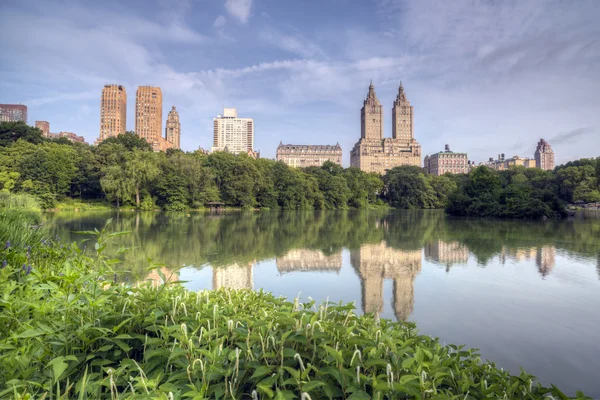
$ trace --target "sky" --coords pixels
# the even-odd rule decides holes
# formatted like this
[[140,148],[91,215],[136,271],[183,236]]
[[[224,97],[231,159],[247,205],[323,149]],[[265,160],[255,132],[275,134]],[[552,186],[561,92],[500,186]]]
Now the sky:
[[163,93],[163,126],[172,104],[178,109],[182,128],[181,145],[185,151],[212,147],[212,120],[226,107],[237,108],[239,116],[255,120],[255,147],[263,157],[274,158],[278,144],[341,144],[344,165],[349,166],[349,152],[360,136],[360,112],[371,78],[384,109],[385,136],[391,136],[391,109],[401,80],[415,111],[415,135],[426,155],[442,150],[447,143],[453,151],[465,152],[477,163],[498,155],[532,157],[538,140],[544,137],[554,148],[557,164],[580,158],[600,155],[600,0],[300,0],[43,0],[0,0],[0,103],[26,103],[31,126],[35,120],[49,120],[52,132],[69,131],[82,135],[91,143],[99,136],[100,98],[104,84],[124,84],[128,95],[127,129],[134,130],[135,92],[138,85],[160,86]]

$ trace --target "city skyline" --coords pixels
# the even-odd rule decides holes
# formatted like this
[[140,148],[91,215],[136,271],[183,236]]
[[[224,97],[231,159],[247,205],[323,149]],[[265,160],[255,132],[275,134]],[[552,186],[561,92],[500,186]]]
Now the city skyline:
[[[310,1],[281,8],[273,1],[229,0],[201,3],[185,1],[140,3],[43,2],[11,0],[0,4],[6,22],[0,29],[6,36],[13,35],[16,40],[0,43],[3,69],[0,73],[0,103],[28,104],[30,121],[47,120],[59,131],[75,131],[92,144],[98,136],[98,88],[107,83],[120,82],[131,95],[140,82],[163,88],[163,115],[176,103],[183,126],[182,150],[212,147],[212,118],[222,107],[236,107],[254,119],[257,127],[255,147],[266,157],[274,159],[277,143],[320,144],[337,143],[349,151],[360,133],[357,113],[367,84],[372,78],[387,116],[401,78],[416,110],[414,128],[425,156],[448,144],[479,162],[502,150],[509,156],[531,155],[532,143],[542,137],[551,143],[556,155],[555,164],[600,153],[600,144],[593,139],[600,125],[600,82],[597,77],[600,64],[599,29],[594,22],[600,6],[596,1],[580,1],[574,6],[565,2],[543,1],[483,3],[461,0],[449,6],[436,2],[374,1],[351,5],[345,0]],[[384,131],[391,132],[391,119],[386,117]],[[134,116],[130,109],[127,124],[131,131]],[[425,11],[433,6],[440,11],[434,14]],[[343,164],[350,165],[346,150]]]

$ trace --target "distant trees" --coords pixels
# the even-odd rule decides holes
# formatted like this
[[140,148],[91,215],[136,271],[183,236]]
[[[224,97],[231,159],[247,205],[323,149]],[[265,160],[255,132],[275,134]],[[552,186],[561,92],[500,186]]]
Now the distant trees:
[[475,169],[471,174],[434,176],[417,167],[407,166],[392,168],[383,176],[327,162],[320,167],[297,169],[267,158],[255,160],[244,154],[237,156],[222,151],[207,155],[200,152],[189,153],[172,149],[164,153],[154,153],[148,143],[131,132],[107,139],[97,146],[43,138],[40,130],[21,123],[0,123],[0,192],[24,192],[36,196],[44,208],[51,208],[55,202],[69,197],[83,199],[105,199],[117,207],[126,206],[144,209],[184,210],[202,208],[210,201],[220,201],[231,207],[294,210],[376,208],[390,206],[403,209],[446,209],[449,214],[484,217],[536,218],[561,213],[563,202],[600,202],[600,159],[584,159],[568,163],[551,171],[518,167],[499,172],[483,167]]

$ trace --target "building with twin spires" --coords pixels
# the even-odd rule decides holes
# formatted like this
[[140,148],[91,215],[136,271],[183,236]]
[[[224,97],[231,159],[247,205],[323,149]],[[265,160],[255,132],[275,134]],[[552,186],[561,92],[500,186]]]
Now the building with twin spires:
[[413,108],[406,96],[402,83],[400,83],[397,96],[392,109],[392,138],[384,138],[384,125],[383,108],[376,95],[373,85],[371,81],[367,97],[364,101],[361,111],[361,138],[354,146],[351,152],[351,166],[356,167],[366,172],[373,172],[384,174],[389,169],[399,166],[406,165],[421,166],[421,147],[414,137],[414,127]]

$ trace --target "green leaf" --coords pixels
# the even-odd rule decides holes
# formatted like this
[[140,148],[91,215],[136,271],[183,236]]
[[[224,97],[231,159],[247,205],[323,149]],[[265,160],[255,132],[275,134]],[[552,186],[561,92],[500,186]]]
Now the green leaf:
[[307,392],[309,392],[319,387],[324,386],[325,386],[325,383],[317,380],[312,380],[302,385],[302,391]]
[[402,368],[407,369],[408,369],[414,364],[415,360],[415,359],[411,357],[412,358],[408,358],[404,360],[403,360],[402,364]]
[[346,399],[348,400],[367,400],[371,399],[371,396],[367,393],[361,390],[361,391],[356,392],[352,393],[353,394]]
[[418,379],[418,376],[414,375],[404,375],[402,376],[401,376],[399,381],[401,385],[403,385],[408,382]]
[[55,358],[48,363],[46,367],[52,367],[54,376],[54,383],[56,383],[64,371],[65,371],[68,366],[68,364],[64,361],[64,357],[60,356]]
[[251,377],[251,379],[258,378],[260,378],[268,374],[272,371],[270,367],[266,366],[261,366],[257,368]]
[[26,338],[35,337],[41,335],[45,333],[43,330],[37,329],[28,329],[17,336],[17,338]]

